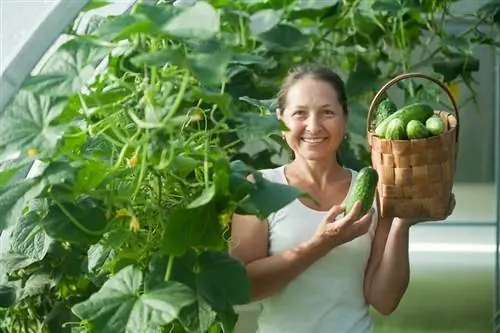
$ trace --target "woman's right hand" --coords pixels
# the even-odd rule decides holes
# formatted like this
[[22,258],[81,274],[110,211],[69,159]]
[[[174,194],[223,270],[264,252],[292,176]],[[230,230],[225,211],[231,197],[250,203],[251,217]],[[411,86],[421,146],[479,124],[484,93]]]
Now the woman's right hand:
[[359,216],[361,207],[361,202],[357,201],[354,205],[352,210],[346,215],[337,220],[338,216],[345,212],[345,207],[338,205],[333,206],[328,213],[328,214],[318,227],[312,241],[315,244],[328,251],[339,245],[349,242],[356,238],[365,234],[369,230],[374,212],[373,207],[364,215],[358,219],[355,217]]

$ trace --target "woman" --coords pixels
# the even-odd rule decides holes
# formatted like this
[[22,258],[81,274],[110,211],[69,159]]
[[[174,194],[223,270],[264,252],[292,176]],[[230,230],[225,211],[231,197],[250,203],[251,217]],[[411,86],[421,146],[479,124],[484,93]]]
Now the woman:
[[[308,192],[319,202],[319,206],[306,199],[296,200],[261,222],[254,216],[235,215],[233,219],[231,254],[245,265],[251,282],[252,301],[262,303],[262,312],[258,320],[258,333],[372,333],[372,322],[367,309],[371,304],[380,314],[388,315],[396,309],[407,287],[409,280],[408,239],[410,226],[416,222],[397,218],[379,219],[375,203],[371,210],[359,219],[354,219],[359,210],[359,202],[350,214],[345,215],[342,205],[358,173],[339,165],[337,151],[347,131],[348,113],[345,87],[340,77],[328,69],[316,65],[297,69],[288,75],[278,95],[277,116],[291,129],[283,135],[295,156],[291,163],[274,169],[260,170],[266,179],[294,186]],[[450,205],[450,214],[454,207],[454,198]]]

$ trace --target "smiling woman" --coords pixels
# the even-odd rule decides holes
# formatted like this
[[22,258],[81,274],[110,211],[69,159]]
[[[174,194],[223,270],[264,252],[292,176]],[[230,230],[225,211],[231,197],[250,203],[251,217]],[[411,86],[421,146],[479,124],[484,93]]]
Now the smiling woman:
[[262,223],[256,216],[235,214],[232,225],[232,255],[244,264],[251,282],[251,301],[260,302],[263,308],[258,320],[258,333],[313,332],[366,333],[373,332],[373,324],[368,310],[370,306],[383,315],[391,314],[397,307],[406,289],[409,280],[408,237],[410,222],[396,217],[379,219],[376,204],[372,202],[372,209],[358,219],[359,203],[348,214],[344,214],[346,198],[350,193],[359,173],[340,165],[336,156],[347,130],[348,111],[346,94],[343,82],[338,75],[328,68],[315,65],[308,65],[294,70],[286,77],[278,95],[277,117],[290,129],[282,135],[295,156],[290,163],[275,168],[261,170],[263,177],[272,182],[296,187],[310,194],[309,198],[299,198],[273,213]]

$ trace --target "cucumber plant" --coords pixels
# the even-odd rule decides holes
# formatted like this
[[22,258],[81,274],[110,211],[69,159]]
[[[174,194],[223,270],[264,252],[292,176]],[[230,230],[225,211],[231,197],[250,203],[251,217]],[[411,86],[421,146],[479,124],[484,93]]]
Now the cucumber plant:
[[[259,2],[218,0],[177,7],[163,0],[153,4],[137,3],[129,14],[95,18],[83,33],[70,26],[65,32],[69,37],[43,65],[40,71],[29,77],[0,117],[0,330],[10,332],[232,332],[237,318],[233,306],[249,302],[250,287],[244,267],[228,255],[227,246],[231,214],[253,214],[262,219],[299,196],[308,195],[295,188],[267,182],[255,170],[274,166],[282,151],[281,132],[287,129],[274,117],[274,96],[281,79],[292,65],[306,61],[320,61],[340,67],[347,76],[350,95],[360,100],[372,94],[376,83],[397,73],[398,67],[383,73],[378,66],[386,60],[378,45],[384,43],[411,48],[415,45],[401,42],[381,22],[394,15],[392,7],[382,12],[365,9],[359,17],[360,2],[263,1]],[[366,150],[346,140],[340,150],[345,165],[358,169],[367,164]],[[351,121],[354,125],[349,137],[362,127],[367,113],[352,104]],[[401,20],[412,36],[425,25],[409,26],[413,16]],[[103,1],[94,1],[87,9],[107,4]],[[255,184],[246,180],[248,174],[254,174]],[[35,162],[27,178],[25,171]],[[339,37],[340,30],[348,33]]]

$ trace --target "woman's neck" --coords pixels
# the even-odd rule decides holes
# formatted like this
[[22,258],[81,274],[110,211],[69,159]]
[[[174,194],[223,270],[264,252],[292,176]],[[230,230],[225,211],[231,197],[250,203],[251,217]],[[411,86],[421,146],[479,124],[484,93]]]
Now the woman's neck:
[[338,163],[336,158],[332,158],[331,160],[306,160],[299,158],[297,158],[289,164],[289,170],[298,177],[309,183],[314,184],[319,188],[324,188],[332,181],[339,180],[342,176],[343,167]]

